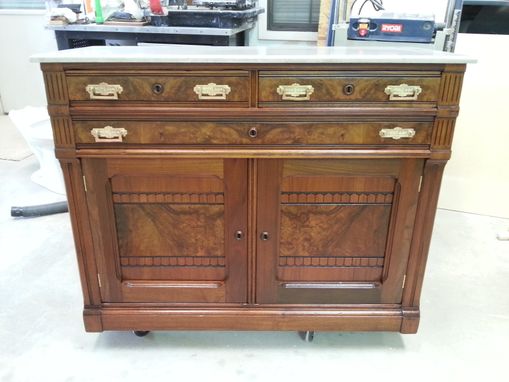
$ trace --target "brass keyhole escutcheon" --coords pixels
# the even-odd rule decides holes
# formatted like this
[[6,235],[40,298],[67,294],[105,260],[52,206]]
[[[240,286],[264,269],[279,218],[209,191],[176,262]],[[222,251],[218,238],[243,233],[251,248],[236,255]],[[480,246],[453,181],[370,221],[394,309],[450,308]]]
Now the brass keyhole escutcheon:
[[239,230],[237,231],[236,231],[234,235],[236,241],[237,240],[242,240],[244,236],[244,235],[243,231]]
[[353,94],[355,89],[354,85],[350,84],[348,84],[344,86],[343,91],[345,95],[351,95]]
[[266,241],[270,239],[270,236],[268,232],[265,231],[261,233],[260,238],[262,241]]
[[257,128],[255,127],[253,127],[249,129],[248,134],[251,138],[256,138],[258,134]]
[[157,83],[152,86],[152,90],[154,94],[158,95],[162,94],[164,90],[164,86],[161,84]]

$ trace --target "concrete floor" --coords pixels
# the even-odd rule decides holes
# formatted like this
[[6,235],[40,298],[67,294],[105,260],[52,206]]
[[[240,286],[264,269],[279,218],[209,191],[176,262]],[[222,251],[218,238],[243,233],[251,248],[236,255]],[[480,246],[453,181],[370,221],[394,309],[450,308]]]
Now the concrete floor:
[[496,240],[496,232],[509,228],[509,220],[467,214],[442,210],[438,213],[423,294],[421,326],[417,335],[403,335],[396,333],[316,333],[314,343],[305,343],[293,332],[157,332],[140,339],[128,332],[107,332],[100,334],[84,333],[81,316],[82,300],[68,214],[28,219],[12,219],[9,214],[11,205],[25,205],[56,201],[62,198],[29,181],[29,175],[38,168],[34,156],[18,162],[0,160],[0,381],[149,381],[153,378],[175,381],[203,380],[244,381],[376,380],[458,381],[463,380],[507,381],[509,325],[509,242]]

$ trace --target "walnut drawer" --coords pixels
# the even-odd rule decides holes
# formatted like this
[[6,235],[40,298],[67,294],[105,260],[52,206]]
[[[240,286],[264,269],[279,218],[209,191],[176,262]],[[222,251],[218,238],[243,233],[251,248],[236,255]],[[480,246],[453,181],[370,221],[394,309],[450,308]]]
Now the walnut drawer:
[[259,75],[258,102],[263,106],[269,106],[273,102],[278,108],[284,105],[291,106],[308,106],[320,103],[336,104],[355,103],[385,103],[395,105],[403,103],[407,106],[421,102],[436,102],[438,97],[440,82],[440,72],[354,72],[318,71],[314,72],[294,71],[289,72],[269,71],[261,71]]
[[[78,145],[103,143],[112,144],[194,145],[348,145],[430,145],[432,122],[323,122],[313,123],[305,122],[257,123],[237,122],[233,123],[201,122],[159,122],[137,121],[74,121],[75,140]],[[104,129],[94,130],[94,134],[100,137],[96,140],[92,133],[93,129]],[[112,135],[108,135],[108,131],[113,131]]]
[[94,72],[72,71],[67,73],[67,80],[68,92],[70,101],[106,101],[113,104],[125,101],[178,103],[183,104],[190,104],[198,107],[209,103],[221,104],[244,103],[236,106],[248,106],[250,91],[249,71],[221,71],[217,72],[201,71],[164,71],[160,72],[148,71],[142,72],[138,71],[134,74],[119,72]]

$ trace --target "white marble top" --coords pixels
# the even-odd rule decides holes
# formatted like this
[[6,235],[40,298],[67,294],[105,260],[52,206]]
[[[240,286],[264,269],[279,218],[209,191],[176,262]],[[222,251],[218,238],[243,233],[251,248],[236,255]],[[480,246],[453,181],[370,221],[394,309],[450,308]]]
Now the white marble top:
[[118,47],[100,46],[65,50],[35,55],[31,57],[31,62],[56,63],[107,63],[122,62],[145,63],[395,63],[408,64],[413,63],[452,64],[472,63],[476,60],[466,56],[425,49],[414,48],[374,47],[294,47],[282,46],[260,47],[222,47],[200,46],[122,46]]

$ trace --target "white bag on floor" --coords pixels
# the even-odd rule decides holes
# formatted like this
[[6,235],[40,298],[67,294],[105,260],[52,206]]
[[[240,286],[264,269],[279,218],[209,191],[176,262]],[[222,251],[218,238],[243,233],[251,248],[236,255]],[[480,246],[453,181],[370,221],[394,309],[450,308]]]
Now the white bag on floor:
[[40,165],[40,169],[32,174],[31,180],[53,192],[60,194],[65,194],[65,186],[62,171],[59,163],[54,154],[54,143],[50,120],[46,107],[28,107],[18,110],[9,111],[9,117],[14,124],[18,129],[37,158]]

